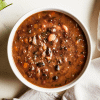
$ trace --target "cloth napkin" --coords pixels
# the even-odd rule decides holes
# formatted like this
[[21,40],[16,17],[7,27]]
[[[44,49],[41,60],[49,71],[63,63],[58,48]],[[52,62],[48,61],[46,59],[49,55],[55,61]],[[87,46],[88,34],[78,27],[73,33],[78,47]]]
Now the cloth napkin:
[[66,92],[62,95],[61,95],[58,93],[48,93],[36,91],[37,90],[32,90],[32,89],[27,91],[27,92],[17,99],[16,98],[12,100],[100,100],[100,58],[95,58],[97,59],[92,60],[86,71],[86,72],[79,82],[74,86],[71,88],[65,91]]

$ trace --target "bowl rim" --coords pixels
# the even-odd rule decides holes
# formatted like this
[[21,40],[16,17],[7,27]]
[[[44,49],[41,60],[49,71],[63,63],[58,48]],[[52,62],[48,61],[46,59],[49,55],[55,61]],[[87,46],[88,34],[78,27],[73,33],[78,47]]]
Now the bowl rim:
[[[90,63],[92,54],[91,53],[91,40],[90,35],[84,24],[74,15],[70,13],[70,12],[63,8],[53,7],[43,7],[45,8],[41,8],[35,9],[27,13],[20,18],[14,26],[11,32],[8,40],[7,49],[8,60],[10,64],[11,68],[18,79],[27,86],[38,91],[45,92],[58,92],[68,89],[73,86],[82,78],[86,71]],[[67,15],[77,22],[82,29],[85,35],[87,41],[88,47],[88,54],[86,62],[84,67],[80,74],[71,82],[70,83],[60,87],[54,88],[45,88],[37,86],[31,83],[23,77],[17,68],[14,62],[12,54],[12,47],[13,39],[15,35],[15,33],[20,24],[27,18],[33,14],[43,11],[49,11],[47,10],[55,11],[63,13]]]

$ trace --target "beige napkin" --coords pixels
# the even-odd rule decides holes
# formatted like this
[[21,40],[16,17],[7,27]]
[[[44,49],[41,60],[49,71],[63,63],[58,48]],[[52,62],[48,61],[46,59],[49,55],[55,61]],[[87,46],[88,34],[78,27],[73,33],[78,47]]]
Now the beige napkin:
[[[19,98],[18,100],[100,100],[100,58],[98,58],[93,60],[92,59],[91,63],[88,68],[85,74],[79,82],[80,83],[78,83],[73,87],[65,91],[64,95],[62,95],[62,96],[57,93],[49,93],[41,92],[34,90],[30,90],[28,91]],[[14,100],[16,100],[15,98]]]

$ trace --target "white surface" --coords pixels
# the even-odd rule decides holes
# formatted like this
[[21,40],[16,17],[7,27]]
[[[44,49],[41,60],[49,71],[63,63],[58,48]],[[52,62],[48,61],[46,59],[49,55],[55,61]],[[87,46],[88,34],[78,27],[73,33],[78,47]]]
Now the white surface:
[[12,71],[9,65],[7,58],[6,48],[7,42],[8,37],[12,28],[19,18],[26,13],[31,10],[39,7],[43,7],[52,5],[56,5],[64,7],[68,11],[75,15],[80,20],[85,24],[89,31],[92,39],[92,48],[93,58],[96,58],[100,56],[100,52],[98,51],[96,46],[97,28],[97,24],[98,16],[100,8],[100,0],[10,0],[6,0],[7,4],[12,3],[14,4],[10,6],[1,11],[0,12],[0,98],[11,98],[20,96],[25,91],[27,90],[27,87],[20,82],[15,76]]

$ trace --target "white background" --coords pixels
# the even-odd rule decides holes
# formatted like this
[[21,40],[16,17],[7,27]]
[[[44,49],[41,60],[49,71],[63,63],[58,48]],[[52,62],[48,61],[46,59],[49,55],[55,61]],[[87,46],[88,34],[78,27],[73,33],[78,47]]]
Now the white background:
[[100,53],[97,49],[96,44],[97,30],[97,26],[98,16],[100,8],[100,0],[5,0],[8,4],[11,3],[13,3],[14,4],[6,8],[1,11],[0,12],[0,99],[3,98],[7,98],[11,99],[14,97],[18,97],[24,93],[28,88],[22,83],[18,80],[12,71],[8,62],[7,55],[7,42],[10,32],[14,25],[21,16],[22,16],[29,11],[37,8],[50,6],[54,6],[63,7],[68,11],[70,12],[78,18],[87,28],[89,30],[92,41],[92,55],[93,53],[92,59],[99,57],[100,57]]

